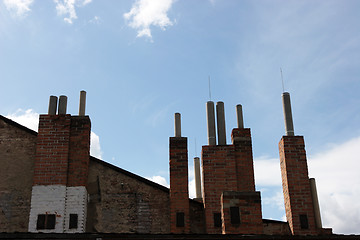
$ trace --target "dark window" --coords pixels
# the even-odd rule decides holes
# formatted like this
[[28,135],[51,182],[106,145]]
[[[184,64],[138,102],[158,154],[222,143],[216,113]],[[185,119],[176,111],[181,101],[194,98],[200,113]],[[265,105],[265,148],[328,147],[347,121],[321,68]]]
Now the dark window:
[[38,215],[37,224],[37,228],[38,230],[45,229],[55,229],[55,226],[56,218],[55,214],[40,214]]
[[77,229],[78,225],[78,215],[76,214],[70,214],[69,225],[69,229]]
[[185,223],[184,214],[184,212],[177,212],[176,215],[176,227],[184,227]]
[[231,224],[240,224],[240,216],[239,207],[230,207],[230,214],[231,220]]
[[301,229],[308,229],[309,227],[308,222],[308,218],[306,214],[302,214],[304,215],[300,215],[300,223]]
[[222,227],[221,213],[213,213],[214,223],[214,227]]

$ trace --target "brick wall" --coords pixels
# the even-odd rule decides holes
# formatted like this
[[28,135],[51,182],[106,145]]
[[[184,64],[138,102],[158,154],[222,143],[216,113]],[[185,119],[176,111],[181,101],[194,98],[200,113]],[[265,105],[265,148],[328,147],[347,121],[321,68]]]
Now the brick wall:
[[70,135],[71,115],[40,115],[39,123],[39,127],[36,150],[36,156],[34,174],[33,185],[66,185],[67,181],[68,160]]
[[206,233],[205,228],[205,217],[203,203],[195,200],[189,200],[190,213],[190,233],[194,234],[202,234]]
[[[243,214],[251,209],[254,217],[249,220],[255,226],[250,228],[242,227],[231,228],[227,223],[229,230],[224,229],[224,217],[220,226],[215,224],[215,219],[223,212],[221,196],[225,192],[236,192],[237,200],[240,205],[242,201],[246,201],[241,193],[252,193],[256,195],[255,188],[252,151],[251,136],[250,129],[233,129],[232,134],[233,145],[218,146],[203,146],[202,151],[203,196],[205,212],[206,226],[207,233],[215,234],[224,233],[228,231],[232,233],[258,233],[262,232],[261,200],[253,201],[246,203],[250,206],[246,211],[243,205],[241,206],[244,210]],[[225,214],[229,210],[225,207]]]
[[86,186],[87,182],[88,170],[89,159],[90,145],[90,140],[91,124],[90,120],[88,116],[72,116],[71,119],[69,146],[68,172],[67,186]]
[[87,232],[99,232],[110,233],[114,232],[121,233],[170,233],[170,209],[169,190],[136,175],[92,157],[89,166],[88,191],[90,196],[88,208],[87,221]]
[[33,177],[36,141],[36,133],[9,120],[0,116],[0,174],[1,178],[0,185],[0,232],[27,232],[28,226],[31,196],[31,190]]
[[[90,145],[90,137],[91,125],[89,117],[85,116],[72,116],[68,114],[63,114],[59,115],[41,115],[39,122],[39,130],[37,140],[35,165],[31,204],[31,208],[29,220],[29,231],[32,232],[85,232],[87,209],[87,191],[85,187],[87,183]],[[37,222],[41,214],[55,214],[55,229],[37,229]],[[74,225],[70,226],[69,221],[71,214],[73,217]]]
[[[87,205],[88,195],[86,188],[83,186],[77,186],[75,187],[66,187],[65,206],[64,232],[70,233],[85,232],[86,228]],[[70,214],[77,214],[78,216],[78,224],[77,228],[73,228],[69,229],[70,218]]]
[[[280,163],[281,167],[282,181],[285,205],[286,214],[292,234],[298,235],[301,234],[316,234],[320,232],[316,229],[313,206],[310,189],[310,184],[308,175],[308,171],[304,140],[302,136],[283,136],[279,143]],[[308,224],[308,229],[301,228],[300,216],[306,216]]]
[[237,191],[237,180],[235,156],[234,152],[235,150],[233,145],[218,146],[212,145],[202,146],[202,161],[203,175],[202,179],[203,183],[203,198],[205,211],[206,227],[207,233],[214,234],[219,234],[223,232],[221,226],[215,226],[214,218],[214,214],[221,214],[221,194],[225,191]]
[[[225,192],[221,195],[222,219],[222,234],[262,234],[263,232],[262,214],[261,209],[261,203],[260,192]],[[233,213],[230,208],[234,208],[235,212],[239,214],[238,219],[235,218],[235,222],[231,219],[234,218]]]
[[183,137],[170,137],[169,141],[170,161],[169,159],[170,171],[170,228],[172,233],[190,233],[189,208],[188,180],[188,163],[187,142],[187,138]]
[[285,222],[273,220],[263,219],[263,223],[264,235],[291,235],[291,230],[290,230],[288,222]]
[[[29,219],[29,225],[28,230],[29,232],[62,233],[64,232],[65,205],[66,197],[66,186],[58,185],[36,185],[32,187],[31,207]],[[50,230],[46,229],[38,230],[37,227],[37,220],[39,214],[55,214],[56,220],[55,228]]]
[[251,136],[251,132],[249,128],[238,128],[233,130],[231,135],[232,139],[232,142],[235,148],[235,153],[237,173],[238,179],[237,178],[238,186],[238,191],[242,192],[255,191],[254,171],[253,164],[252,147]]

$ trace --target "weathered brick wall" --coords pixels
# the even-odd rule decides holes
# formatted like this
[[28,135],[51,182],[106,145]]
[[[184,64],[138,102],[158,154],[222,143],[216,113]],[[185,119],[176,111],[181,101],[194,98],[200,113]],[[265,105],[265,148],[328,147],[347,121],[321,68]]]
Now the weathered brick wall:
[[[39,122],[39,130],[37,142],[35,162],[34,185],[32,191],[31,207],[29,221],[29,232],[55,232],[59,233],[66,232],[84,232],[87,212],[87,191],[85,187],[87,183],[90,143],[90,136],[91,126],[89,117],[85,116],[73,116],[72,115],[41,115]],[[56,214],[55,229],[37,229],[37,221],[40,214]],[[70,228],[69,221],[71,213],[76,215],[76,226]]]
[[70,144],[68,164],[68,173],[67,186],[86,186],[87,182],[90,145],[90,140],[91,124],[90,120],[88,116],[72,116],[71,119],[70,135],[69,144]]
[[218,146],[212,145],[202,146],[202,164],[203,172],[202,170],[203,178],[203,198],[205,211],[206,227],[207,233],[214,234],[220,234],[222,231],[221,226],[217,227],[214,226],[214,213],[221,214],[221,195],[223,191],[237,191],[237,183],[236,166],[234,150],[235,150],[233,145]]
[[267,235],[291,235],[291,230],[290,230],[288,222],[284,222],[272,220],[266,220],[263,220],[263,224],[264,234]]
[[[304,140],[302,136],[283,136],[279,143],[280,163],[281,167],[282,181],[286,214],[292,233],[296,235],[303,234],[317,234],[318,230],[316,228],[314,216],[313,204],[311,196],[306,155]],[[308,220],[308,229],[301,229],[300,219],[300,215],[306,215]]]
[[195,234],[202,234],[206,233],[205,226],[205,215],[204,211],[203,204],[202,202],[198,202],[194,200],[189,200],[190,214],[189,212],[190,218],[190,233]]
[[[31,206],[28,231],[31,232],[37,232],[52,233],[54,232],[59,233],[63,233],[64,231],[65,204],[66,200],[66,186],[56,185],[36,185],[32,187]],[[38,214],[46,214],[55,214],[56,218],[55,222],[56,222],[54,229],[45,229],[37,230],[37,224]]]
[[[86,188],[83,186],[74,186],[72,187],[67,187],[66,190],[65,212],[64,227],[64,232],[71,233],[85,232],[86,228],[87,205],[88,195]],[[77,228],[73,228],[69,229],[70,218],[70,214],[77,214],[78,216],[78,221]]]
[[164,187],[157,187],[156,184],[147,183],[148,181],[142,178],[99,160],[91,158],[89,167],[88,190],[90,197],[90,202],[88,206],[87,229],[88,232],[108,232],[129,233],[170,233],[170,203],[168,190]]
[[36,133],[32,131],[17,127],[1,118],[0,119],[0,174],[1,178],[0,185],[0,232],[27,232],[28,228],[28,224],[30,207],[32,181],[33,177],[36,142]]
[[39,124],[39,129],[37,141],[35,166],[34,175],[34,185],[66,185],[67,181],[68,160],[69,148],[71,117],[70,115],[40,115]]
[[[251,137],[250,129],[233,129],[232,134],[233,145],[218,146],[203,146],[202,151],[203,196],[205,212],[206,226],[207,233],[216,234],[224,232],[221,226],[215,226],[214,221],[214,214],[219,214],[222,212],[221,201],[221,197],[222,193],[227,191],[240,192],[255,192],[255,186],[253,164]],[[262,228],[261,218],[261,205],[253,202],[254,206],[253,207],[259,210],[260,212],[256,211],[255,218],[252,219],[253,223],[257,226],[253,233],[260,233]],[[252,228],[248,231],[244,228],[237,228],[238,232],[236,233],[250,233]]]
[[[263,232],[262,214],[261,209],[261,203],[260,192],[224,192],[221,197],[222,215],[223,222],[222,229],[222,234],[262,234]],[[239,219],[238,223],[231,222],[231,214],[230,207],[236,207],[239,214]]]
[[[187,138],[183,137],[170,137],[169,149],[170,161],[169,159],[170,171],[170,228],[172,233],[189,233],[190,229],[189,212],[189,205],[188,182],[188,161],[187,142]],[[184,217],[183,225],[179,226],[177,223],[177,214],[182,213]]]
[[232,139],[232,142],[235,148],[236,167],[238,187],[237,191],[244,192],[255,191],[254,169],[253,166],[252,144],[251,139],[251,132],[249,128],[237,128],[233,130],[231,135]]
[[[71,116],[69,147],[67,185],[66,194],[64,230],[66,232],[85,232],[86,228],[86,223],[88,196],[86,188],[88,175],[88,170],[90,154],[90,142],[91,124],[89,116]],[[70,218],[70,214],[77,214],[78,220],[77,228],[73,228],[69,229]]]

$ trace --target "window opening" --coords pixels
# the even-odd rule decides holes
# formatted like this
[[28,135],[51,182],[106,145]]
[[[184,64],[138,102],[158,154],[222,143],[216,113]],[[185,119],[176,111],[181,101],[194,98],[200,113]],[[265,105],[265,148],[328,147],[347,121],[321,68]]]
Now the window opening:
[[39,214],[37,220],[37,228],[38,230],[49,229],[55,229],[56,218],[55,214]]
[[69,225],[69,229],[77,229],[78,227],[78,214],[70,214]]

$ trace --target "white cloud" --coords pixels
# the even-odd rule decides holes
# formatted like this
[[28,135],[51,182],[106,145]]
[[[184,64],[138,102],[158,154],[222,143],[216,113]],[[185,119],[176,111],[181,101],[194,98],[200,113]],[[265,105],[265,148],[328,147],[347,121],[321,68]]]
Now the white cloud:
[[18,17],[24,17],[30,10],[31,12],[30,6],[33,2],[35,0],[5,0],[3,1],[8,11],[9,11],[13,14]]
[[[39,114],[35,112],[31,109],[26,110],[20,109],[18,109],[15,113],[11,113],[5,116],[6,117],[14,121],[35,131],[38,131],[39,118]],[[93,132],[91,132],[90,153],[93,156],[101,159],[102,155],[100,144],[99,136]]]
[[191,179],[189,179],[189,198],[194,199],[192,198],[196,198],[196,192],[195,179],[193,178]]
[[272,158],[270,159],[265,157],[255,158],[254,161],[255,181],[256,185],[267,186],[276,186],[281,185],[281,179],[280,166],[279,159]]
[[[340,144],[332,145],[332,147],[313,156],[308,156],[309,176],[316,178],[318,195],[320,204],[323,226],[333,228],[334,233],[342,233],[346,234],[355,233],[359,234],[360,218],[360,202],[357,200],[360,199],[360,173],[359,175],[360,163],[359,159],[360,153],[360,136]],[[261,187],[272,186],[281,186],[281,176],[279,163],[279,159],[269,159],[261,158],[255,160],[255,175],[257,185]],[[273,196],[263,199],[265,205],[275,205],[279,207],[283,198],[280,191]]]
[[360,137],[358,137],[334,146],[330,149],[324,152],[308,157],[308,161],[310,176],[316,178],[317,187],[321,209],[323,225],[327,227],[332,227],[335,233],[360,233],[359,227],[360,225],[360,202],[357,200],[360,199],[360,173],[359,175],[360,163],[359,159],[360,153]]
[[56,6],[57,14],[60,15],[66,15],[68,16],[64,18],[64,21],[70,24],[74,23],[73,22],[73,20],[77,19],[77,15],[75,9],[75,7],[81,7],[86,5],[90,3],[93,0],[54,0],[55,4],[56,2]]
[[284,211],[284,203],[283,194],[282,190],[280,191],[275,191],[277,192],[270,197],[263,197],[262,199],[262,203],[265,205],[269,205],[278,209],[282,211]]
[[100,140],[98,135],[91,131],[90,140],[90,155],[100,159],[102,159],[102,153],[100,145]]
[[89,23],[95,24],[99,25],[102,21],[102,19],[98,16],[93,16],[95,17],[90,20],[89,19]]
[[38,131],[39,115],[38,113],[34,112],[34,110],[32,109],[25,110],[21,109],[18,109],[15,113],[11,113],[5,116],[6,117],[18,123],[31,129],[35,131]]
[[164,177],[160,176],[151,176],[153,177],[149,177],[145,178],[147,179],[154,182],[159,184],[161,185],[169,188],[170,185],[169,185]]
[[123,15],[125,19],[129,21],[129,26],[137,30],[137,37],[145,37],[152,38],[150,27],[155,26],[160,27],[163,31],[169,26],[173,25],[173,22],[168,18],[167,13],[171,7],[175,0],[155,0],[157,1],[149,0],[137,0],[133,5],[130,11]]
[[193,166],[189,166],[188,171],[188,175],[189,183],[188,181],[189,198],[194,198],[196,197],[196,193],[195,176],[194,168]]

